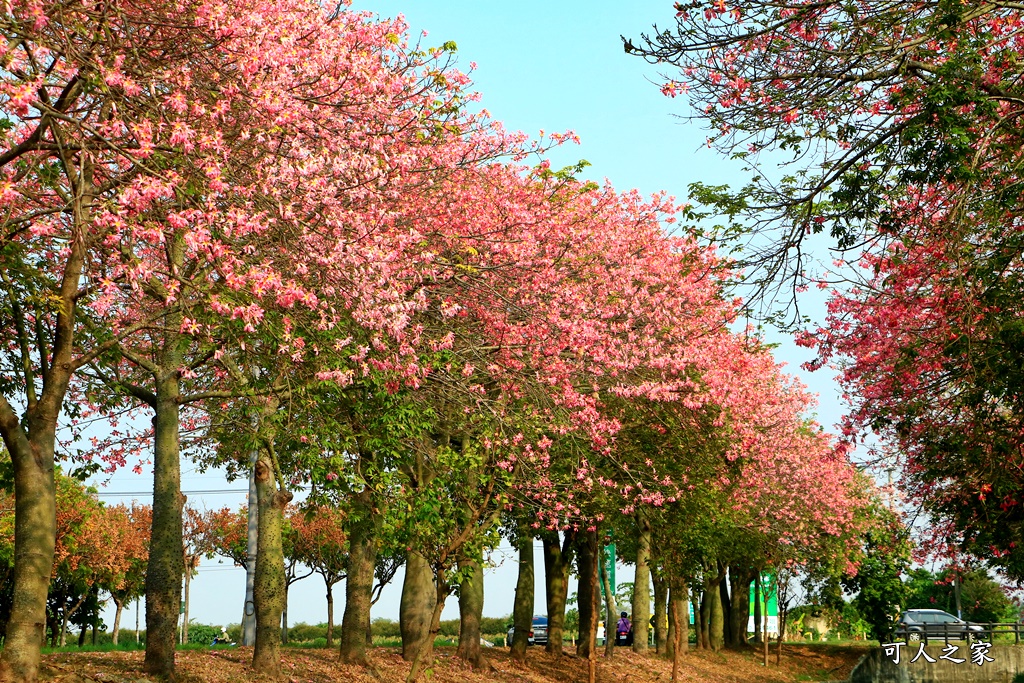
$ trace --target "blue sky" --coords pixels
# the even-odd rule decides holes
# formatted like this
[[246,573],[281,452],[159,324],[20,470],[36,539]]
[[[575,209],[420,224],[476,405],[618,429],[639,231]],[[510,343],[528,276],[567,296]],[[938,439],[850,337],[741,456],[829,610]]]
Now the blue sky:
[[[556,151],[551,160],[556,168],[584,159],[592,164],[583,175],[600,182],[607,178],[619,191],[635,188],[648,193],[664,190],[684,201],[689,183],[699,181],[712,184],[741,183],[740,167],[705,146],[706,134],[698,125],[679,118],[688,114],[685,99],[664,97],[656,84],[660,69],[624,52],[619,35],[636,38],[656,21],[663,26],[673,25],[672,1],[523,0],[515,3],[456,0],[356,0],[353,7],[389,16],[405,14],[413,42],[424,29],[423,47],[438,46],[449,39],[458,45],[459,67],[466,72],[475,61],[474,88],[483,94],[480,104],[508,128],[536,135],[541,131],[575,130],[582,142]],[[191,616],[200,623],[225,624],[240,621],[245,574],[228,563],[205,562],[192,585]],[[822,397],[818,420],[830,428],[842,415],[836,388],[827,370],[809,376],[797,367],[810,356],[785,337],[773,334],[769,339],[780,344],[775,356]],[[516,575],[515,555],[506,546],[491,558],[500,565],[488,572],[485,584],[485,614],[493,617],[511,613]],[[290,591],[289,621],[315,623],[327,620],[323,581],[315,575],[294,585]],[[218,473],[199,474],[188,462],[183,463],[183,487],[186,491],[244,489],[243,481],[227,485]],[[202,508],[242,505],[244,493],[190,494],[189,502]],[[375,607],[374,616],[397,619],[401,576]],[[151,488],[151,473],[141,476],[118,474],[108,490],[143,491]],[[340,621],[343,608],[343,586],[335,588],[335,616]],[[632,581],[632,569],[620,566],[618,581]],[[444,618],[457,618],[457,603],[451,598]],[[543,612],[542,584],[538,583],[536,610]],[[543,561],[537,552],[538,581],[542,580]],[[134,627],[133,614],[124,616],[124,626]],[[820,307],[806,312],[820,317]]]

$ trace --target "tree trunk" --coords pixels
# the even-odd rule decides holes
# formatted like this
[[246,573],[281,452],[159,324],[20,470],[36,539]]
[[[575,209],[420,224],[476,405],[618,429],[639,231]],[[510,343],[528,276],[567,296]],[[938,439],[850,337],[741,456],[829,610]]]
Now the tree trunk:
[[548,622],[548,640],[546,651],[552,654],[562,654],[564,637],[565,612],[568,593],[568,577],[571,564],[573,541],[573,533],[566,531],[564,540],[560,546],[557,532],[550,536],[542,536],[545,571],[545,587]]
[[124,601],[120,600],[116,597],[112,597],[116,607],[112,631],[112,642],[114,645],[118,645],[119,638],[120,622],[124,605]]
[[183,644],[189,643],[188,633],[189,623],[189,593],[192,569],[191,562],[186,562],[186,566],[184,576],[183,603],[183,618],[181,638]]
[[258,451],[252,451],[250,458],[250,468],[247,517],[246,590],[241,623],[242,629],[242,645],[249,647],[254,646],[256,630],[255,611],[253,599],[253,592],[255,581],[255,568],[258,551],[258,498],[255,480],[255,466],[258,456]]
[[[0,679],[31,682],[36,680],[45,633],[47,597],[56,542],[56,513],[54,471],[54,433],[57,416],[56,411],[45,411],[53,415],[45,415],[39,407],[29,415],[29,433],[22,429],[19,418],[0,395],[0,430],[13,464],[15,497],[15,543],[12,606],[3,649],[0,653]],[[54,397],[59,408],[61,397]]]
[[465,660],[475,669],[483,669],[487,666],[481,650],[481,623],[484,600],[483,568],[482,551],[474,550],[459,557],[459,572],[465,572],[465,577],[459,587],[460,632],[457,656]]
[[273,677],[280,676],[280,638],[286,586],[282,532],[284,511],[291,498],[291,493],[278,490],[274,477],[274,465],[269,454],[261,453],[257,461],[255,475],[258,498],[258,549],[254,590],[254,599],[256,622],[256,637],[252,666],[255,671]]
[[709,604],[709,641],[711,650],[717,652],[724,648],[724,639],[725,621],[720,589],[721,582],[723,577],[719,576],[707,590],[706,593]]
[[755,598],[753,611],[754,613],[754,626],[753,639],[755,643],[760,641],[762,637],[761,582],[759,570],[754,572],[754,596]]
[[580,637],[577,649],[577,656],[589,659],[596,654],[596,637],[599,618],[598,559],[598,547],[596,531],[588,531],[577,536],[577,560],[579,575],[578,593],[577,591],[580,629]]
[[657,654],[667,656],[668,638],[667,600],[668,594],[668,580],[656,572],[652,572],[652,580],[654,595],[654,637]]
[[[525,663],[529,632],[532,627],[535,597],[535,576],[533,540],[524,524],[519,530],[518,543],[519,558],[518,575],[514,604],[513,615],[514,632],[511,647],[511,658],[520,663]],[[552,620],[549,612],[549,645],[553,637],[550,626]]]
[[439,569],[436,577],[431,571],[431,583],[436,587],[433,596],[433,607],[429,616],[428,625],[425,641],[415,654],[412,660],[412,665],[405,683],[416,683],[425,667],[431,666],[433,662],[434,642],[440,628],[440,619],[449,590],[445,574],[443,569]]
[[325,576],[327,609],[327,633],[326,635],[327,645],[328,649],[333,647],[333,591],[330,579]]
[[644,514],[638,513],[637,518],[639,529],[636,567],[632,598],[633,651],[640,654],[645,654],[648,650],[650,619],[650,573],[648,562],[650,554],[651,536],[651,527]]
[[368,667],[367,648],[367,636],[370,620],[371,601],[377,552],[377,526],[378,516],[373,512],[372,490],[368,486],[352,497],[352,507],[349,523],[349,554],[345,592],[346,600],[340,637],[339,659],[342,663]]
[[403,646],[402,654],[404,661],[414,661],[418,653],[426,647],[430,629],[432,613],[436,605],[436,593],[433,581],[433,573],[425,557],[416,551],[408,551],[405,576],[400,607],[400,629]]
[[25,384],[25,412],[22,416],[0,393],[0,433],[12,461],[15,501],[14,558],[12,602],[3,648],[0,652],[0,680],[8,678],[19,682],[32,683],[37,679],[46,623],[46,606],[56,542],[56,497],[54,471],[55,432],[73,370],[72,360],[77,304],[87,245],[84,226],[89,223],[94,194],[91,163],[86,159],[81,162],[78,169],[64,169],[68,175],[75,177],[74,228],[57,295],[57,312],[50,349],[47,371],[42,374],[42,390],[36,400],[36,380],[32,376]]
[[588,683],[594,683],[596,679],[596,639],[600,607],[600,598],[598,586],[599,558],[597,532],[595,530],[576,535],[577,561],[580,579],[577,591],[580,622],[580,638],[577,647],[577,655],[588,659]]
[[728,589],[727,569],[724,565],[720,565],[720,575],[719,590],[720,602],[723,618],[723,640],[725,648],[734,646],[733,637],[732,618],[733,620],[732,605]]
[[[673,630],[672,665],[671,681],[675,682],[679,680],[679,670],[683,649],[687,641],[684,638],[684,631],[683,624],[688,622],[688,614],[681,607],[681,603],[686,604],[684,600],[670,599],[671,612],[675,626]],[[672,593],[677,592],[673,589]]]
[[600,581],[605,597],[605,608],[606,612],[605,625],[605,658],[611,658],[614,654],[617,637],[617,609],[615,596],[611,586],[609,574],[606,567],[607,549],[601,545],[599,556]]
[[694,589],[695,597],[695,605],[700,606],[695,609],[697,618],[696,620],[699,624],[699,629],[697,635],[697,640],[701,649],[710,649],[709,633],[710,609],[710,604],[707,598],[707,590],[701,591]]
[[733,566],[729,570],[729,579],[732,597],[731,602],[731,616],[732,646],[743,649],[747,644],[747,626],[750,614],[750,585],[753,579],[753,574],[751,570]]
[[79,634],[77,646],[81,649],[85,644],[88,631],[88,626],[85,624],[83,624]]
[[[179,384],[178,373],[181,362],[180,355],[168,351],[162,360],[161,371],[156,378],[156,400],[154,422],[155,436],[153,466],[154,472],[154,492],[150,549],[145,579],[146,605],[145,619],[147,636],[144,669],[148,674],[169,679],[174,677],[177,628],[184,570],[182,509],[185,500],[180,490]],[[173,347],[173,342],[165,342],[168,348]]]

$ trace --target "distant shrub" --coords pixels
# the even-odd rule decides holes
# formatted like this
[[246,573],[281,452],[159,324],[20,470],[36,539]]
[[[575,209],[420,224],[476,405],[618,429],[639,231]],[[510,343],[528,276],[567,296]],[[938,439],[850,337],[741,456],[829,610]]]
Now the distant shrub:
[[200,644],[211,645],[214,639],[220,635],[222,627],[209,625],[200,624],[190,621],[188,631],[188,644]]
[[311,642],[317,639],[323,639],[326,643],[326,624],[310,625],[301,622],[288,627],[288,642],[299,643]]
[[371,633],[374,637],[389,638],[400,638],[400,631],[399,622],[384,618],[379,617],[372,620],[371,625]]

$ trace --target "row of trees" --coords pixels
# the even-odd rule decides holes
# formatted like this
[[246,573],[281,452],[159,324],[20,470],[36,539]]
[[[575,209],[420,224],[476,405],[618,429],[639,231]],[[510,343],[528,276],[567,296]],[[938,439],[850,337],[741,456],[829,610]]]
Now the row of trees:
[[[1021,137],[1021,8],[1016,2],[941,0],[917,3],[777,2],[717,2],[694,0],[677,3],[673,24],[625,44],[628,51],[667,67],[663,89],[668,95],[687,94],[696,117],[709,124],[709,144],[746,161],[751,183],[741,188],[695,186],[695,197],[732,219],[723,234],[759,235],[743,258],[769,268],[753,271],[761,293],[788,292],[790,303],[812,281],[832,290],[826,320],[804,331],[803,341],[820,353],[812,368],[835,362],[852,408],[843,436],[852,443],[873,432],[879,460],[898,468],[908,503],[922,506],[931,521],[930,549],[957,565],[972,555],[1019,581],[1024,575],[1021,484],[1022,430],[1021,354],[1022,350]],[[822,272],[806,249],[811,234],[831,233],[837,262]]]
[[[306,0],[95,3],[72,0],[14,2],[1,21],[7,39],[0,76],[2,211],[0,314],[0,433],[11,456],[15,514],[12,601],[0,664],[0,676],[19,681],[35,680],[57,543],[57,445],[102,430],[76,457],[112,470],[137,457],[151,458],[154,472],[152,519],[145,575],[147,672],[172,679],[180,589],[198,554],[183,553],[186,520],[179,476],[183,454],[256,481],[258,530],[255,561],[255,670],[276,675],[287,584],[285,516],[297,486],[309,485],[309,522],[334,524],[326,510],[338,510],[344,527],[346,595],[339,648],[342,662],[367,665],[366,634],[377,569],[392,547],[405,559],[401,634],[412,682],[428,667],[444,603],[457,591],[461,617],[460,657],[481,666],[482,552],[503,529],[522,550],[537,536],[544,540],[552,637],[557,639],[571,557],[578,574],[581,642],[593,674],[601,541],[607,532],[636,539],[638,575],[648,574],[681,635],[680,605],[698,586],[712,647],[729,598],[724,583],[799,566],[854,569],[858,536],[869,526],[870,487],[823,430],[805,415],[812,401],[750,331],[732,332],[740,305],[725,294],[730,265],[689,231],[666,237],[681,211],[667,196],[617,192],[525,160],[571,135],[532,142],[469,110],[468,78],[450,66],[451,43],[427,50],[406,44],[404,24]],[[523,626],[529,602],[523,589],[515,620]]]

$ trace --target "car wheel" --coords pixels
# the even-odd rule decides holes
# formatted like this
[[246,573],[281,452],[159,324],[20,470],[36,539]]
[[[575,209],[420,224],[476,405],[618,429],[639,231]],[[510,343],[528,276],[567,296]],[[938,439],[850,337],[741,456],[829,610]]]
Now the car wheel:
[[912,631],[907,634],[907,643],[918,643],[922,641],[922,634],[917,631]]

